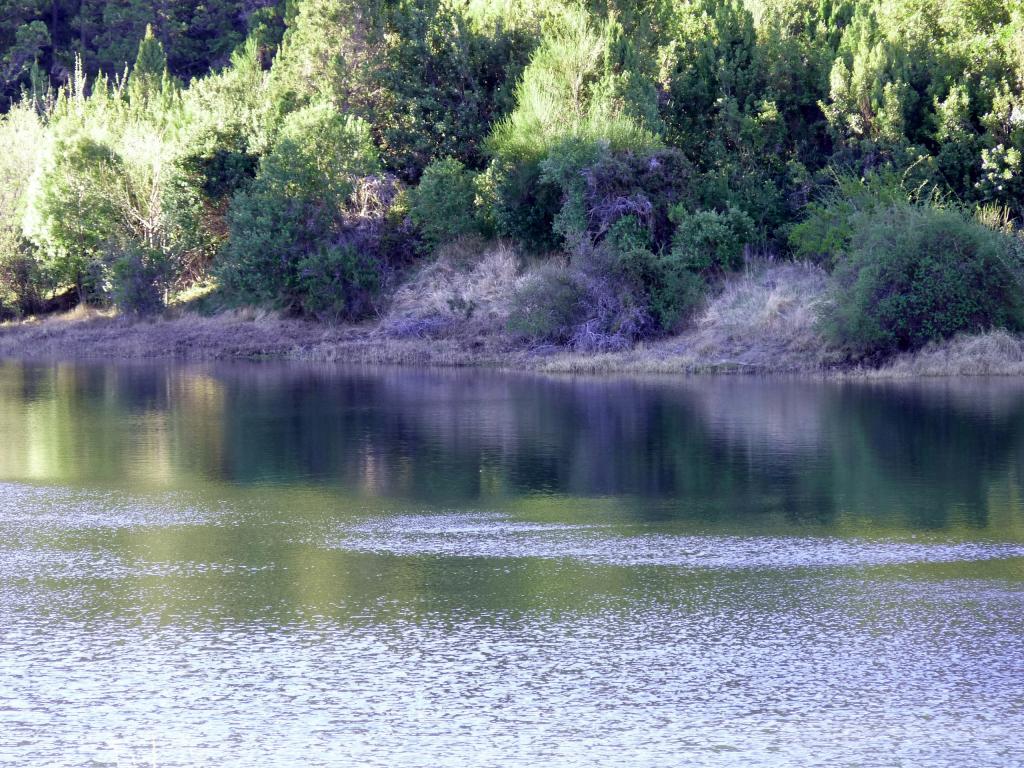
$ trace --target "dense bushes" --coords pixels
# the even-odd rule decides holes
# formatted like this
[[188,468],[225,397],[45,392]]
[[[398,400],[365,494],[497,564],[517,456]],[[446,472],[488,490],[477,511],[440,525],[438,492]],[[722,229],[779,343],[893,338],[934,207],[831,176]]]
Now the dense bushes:
[[880,206],[889,206],[907,202],[912,196],[903,186],[901,181],[893,172],[871,173],[865,179],[847,175],[837,175],[832,186],[828,187],[805,207],[803,219],[792,227],[789,236],[789,245],[796,257],[818,263],[831,268],[849,249],[855,217],[870,213]]
[[642,286],[618,252],[603,247],[593,251],[577,254],[567,266],[548,265],[537,273],[530,275],[513,298],[513,310],[510,329],[531,339],[565,344],[579,351],[614,351],[626,348],[658,329]]
[[989,229],[956,209],[917,205],[899,204],[880,207],[854,217],[849,254],[835,270],[833,303],[824,323],[833,340],[854,354],[880,356],[900,351],[917,349],[931,341],[949,337],[957,333],[1002,328],[1018,330],[1024,327],[1024,293],[1013,257],[1013,237]]
[[167,294],[173,279],[171,265],[157,254],[143,250],[133,250],[129,248],[116,259],[112,266],[110,297],[123,313],[145,316],[157,314],[164,307]]
[[671,249],[672,259],[691,271],[708,275],[718,275],[737,270],[742,267],[744,246],[752,240],[754,226],[750,217],[742,211],[730,206],[724,212],[701,210],[691,212],[680,206],[674,206],[669,214],[676,227]]
[[[21,315],[69,293],[136,312],[158,312],[167,296],[197,280],[217,277],[222,303],[259,303],[323,318],[359,318],[380,309],[402,267],[455,239],[503,237],[527,257],[553,263],[519,287],[512,327],[525,338],[607,350],[682,327],[713,288],[755,251],[810,260],[835,271],[843,286],[828,324],[834,339],[855,354],[887,353],[965,328],[1015,322],[1015,284],[989,253],[984,229],[939,203],[956,201],[966,213],[984,208],[998,229],[1020,229],[1024,217],[1024,14],[1016,0],[935,0],[924,13],[921,0],[706,0],[655,4],[504,1],[306,0],[188,8],[172,2],[150,20],[148,6],[71,0],[48,9],[17,3],[0,16],[0,104],[25,92],[0,125],[0,233],[0,316]],[[964,262],[944,262],[932,252],[951,243]],[[962,272],[962,293],[949,293],[957,269]]]
[[273,98],[276,110],[282,115],[315,101],[325,102],[369,122],[384,168],[405,181],[414,183],[433,157],[454,157],[473,169],[484,165],[483,140],[493,123],[511,109],[511,91],[534,44],[535,35],[522,28],[523,18],[510,17],[498,23],[479,23],[468,10],[446,0],[362,2],[351,0],[304,0],[298,5],[271,73]]
[[478,206],[478,176],[456,159],[445,158],[432,162],[425,170],[419,184],[410,194],[410,216],[425,242],[433,247],[463,235],[486,234],[486,223]]
[[693,165],[680,150],[668,148],[661,148],[651,151],[603,152],[594,164],[582,171],[581,178],[585,182],[586,226],[592,238],[600,238],[610,231],[619,219],[627,215],[635,217],[644,223],[654,248],[660,249],[669,245],[676,227],[671,220],[673,208],[678,206],[689,207],[695,203],[693,192],[695,171]]
[[124,267],[129,261],[166,275],[166,288],[204,245],[195,224],[197,198],[181,184],[175,139],[184,118],[180,88],[167,74],[162,47],[149,33],[140,44],[136,64],[128,78],[111,83],[102,78],[90,83],[78,68],[71,87],[61,91],[44,117],[48,122],[25,198],[22,232],[33,245],[41,270],[54,290],[76,289],[79,299],[102,304],[132,293],[116,283],[122,277],[139,270]]
[[320,318],[330,319],[363,317],[371,312],[374,306],[374,299],[381,287],[381,266],[372,255],[362,250],[352,243],[325,245],[300,259],[296,266],[296,275],[294,279],[294,293],[304,312]]
[[516,88],[516,107],[508,117],[497,123],[487,142],[494,160],[491,169],[495,189],[495,218],[500,233],[516,238],[532,250],[543,251],[559,247],[566,233],[566,224],[555,220],[565,203],[578,172],[592,163],[603,150],[641,150],[659,145],[658,138],[642,123],[642,105],[632,102],[629,93],[623,91],[611,55],[615,29],[609,21],[599,26],[581,6],[572,6],[555,13],[545,25],[541,41]]
[[0,318],[19,316],[36,308],[44,285],[41,265],[25,237],[23,228],[31,177],[34,172],[43,138],[43,127],[34,110],[21,106],[0,117],[0,145],[9,149],[0,153]]
[[34,201],[36,242],[50,253],[47,267],[75,284],[83,298],[93,297],[102,291],[102,285],[88,285],[89,277],[103,268],[110,244],[117,237],[121,216],[113,194],[125,172],[123,160],[111,147],[86,135],[74,135],[55,143],[52,155],[52,163],[42,181]]
[[0,110],[17,100],[23,88],[42,88],[48,75],[60,81],[63,75],[73,70],[76,57],[81,59],[88,74],[93,77],[100,69],[109,74],[119,74],[133,61],[138,43],[148,25],[154,25],[156,38],[167,48],[171,73],[180,77],[194,77],[227,63],[233,50],[250,34],[271,46],[280,38],[285,7],[283,3],[268,1],[219,0],[215,2],[197,3],[190,0],[163,0],[159,5],[141,0],[72,0],[50,3],[3,0],[0,4]]
[[577,273],[563,266],[549,264],[533,272],[517,290],[513,298],[513,309],[509,321],[509,329],[528,338],[559,344],[571,342],[579,323],[583,321],[588,308],[586,289]]
[[[340,316],[359,316],[370,303],[365,295],[380,285],[379,264],[367,262],[346,239],[357,224],[354,195],[361,180],[379,170],[379,162],[365,121],[341,115],[326,105],[320,104],[298,110],[286,118],[274,147],[264,159],[253,182],[234,198],[228,216],[230,237],[217,271],[227,293],[241,300],[274,303],[291,310]],[[315,295],[320,291],[331,291],[327,296]]]
[[[730,206],[723,211],[694,208],[693,166],[677,149],[613,150],[609,146],[572,138],[555,145],[541,164],[543,178],[560,193],[561,205],[552,222],[552,229],[572,256],[572,266],[589,296],[584,303],[592,307],[583,336],[574,336],[573,344],[606,347],[620,347],[652,333],[672,331],[702,303],[708,282],[742,267],[744,248],[754,237],[754,224],[748,215]],[[524,306],[534,313],[541,291],[535,289]]]

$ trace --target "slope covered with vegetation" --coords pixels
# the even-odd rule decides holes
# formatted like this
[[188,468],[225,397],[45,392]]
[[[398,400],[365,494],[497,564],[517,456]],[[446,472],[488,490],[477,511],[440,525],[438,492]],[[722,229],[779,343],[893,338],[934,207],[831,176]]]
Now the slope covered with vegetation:
[[[456,242],[467,260],[484,263],[496,247],[513,255],[501,329],[513,338],[587,352],[613,352],[695,325],[712,294],[756,255],[812,263],[829,274],[814,326],[838,353],[852,359],[881,359],[965,332],[1024,328],[1024,8],[1018,0],[727,0],[563,3],[528,0],[304,0],[285,3],[0,0],[0,315],[18,316],[78,301],[149,315],[195,284],[217,286],[207,306],[261,306],[325,320],[357,320],[394,312],[432,274],[436,253]],[[401,332],[427,338],[445,331],[452,316],[472,325],[489,309],[467,292],[456,292],[433,314],[406,312]]]

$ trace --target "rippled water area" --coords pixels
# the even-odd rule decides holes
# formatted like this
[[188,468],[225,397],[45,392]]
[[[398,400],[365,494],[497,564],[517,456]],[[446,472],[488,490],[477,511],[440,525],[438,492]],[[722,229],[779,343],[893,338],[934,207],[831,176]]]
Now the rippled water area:
[[486,372],[257,366],[27,365],[0,362],[0,766],[389,766],[746,766],[1024,767],[1024,381],[979,379],[878,384],[747,378],[565,378]]

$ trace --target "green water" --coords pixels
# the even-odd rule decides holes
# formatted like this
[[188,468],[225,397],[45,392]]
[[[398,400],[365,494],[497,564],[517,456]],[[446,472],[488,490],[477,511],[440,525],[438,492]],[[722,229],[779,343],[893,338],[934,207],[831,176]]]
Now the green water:
[[435,766],[618,765],[641,766],[1011,766],[1024,764],[1024,552],[1024,382],[1010,379],[874,384],[743,378],[647,379],[550,378],[500,373],[258,366],[81,366],[0,364],[0,765]]

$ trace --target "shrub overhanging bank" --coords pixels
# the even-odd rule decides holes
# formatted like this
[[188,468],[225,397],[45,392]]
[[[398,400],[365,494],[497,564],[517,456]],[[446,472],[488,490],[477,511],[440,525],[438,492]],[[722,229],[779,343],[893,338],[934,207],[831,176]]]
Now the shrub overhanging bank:
[[1024,337],[1001,330],[962,335],[929,344],[919,351],[900,353],[879,365],[853,360],[824,336],[819,320],[821,307],[830,300],[830,275],[821,267],[805,263],[752,261],[739,273],[729,276],[697,312],[692,322],[681,332],[617,350],[586,351],[545,343],[527,343],[507,330],[515,289],[525,278],[513,249],[496,245],[479,258],[479,244],[451,246],[399,289],[379,323],[325,323],[254,308],[223,311],[209,316],[173,309],[156,318],[140,319],[81,306],[72,312],[0,326],[0,358],[214,361],[219,360],[279,360],[306,363],[482,367],[561,374],[634,374],[755,373],[837,378],[896,378],[957,375],[1024,375]]
[[[22,7],[0,21],[0,300],[0,320],[78,305],[154,317],[208,287],[192,304],[196,313],[251,309],[322,322],[325,334],[350,334],[323,355],[365,357],[356,344],[399,346],[418,359],[480,356],[493,361],[529,354],[549,367],[612,366],[648,359],[649,367],[787,369],[878,367],[965,343],[963,338],[1013,339],[1024,325],[1024,10],[1017,0],[692,0],[676,3],[595,3],[307,0],[232,14],[233,4],[219,0],[209,7],[225,16],[201,20],[176,6],[149,20],[143,11],[105,30],[86,23],[105,3],[41,13]],[[220,34],[187,39],[176,33],[204,24]],[[164,333],[189,332],[179,319],[159,325]],[[315,356],[302,330],[294,347]],[[336,332],[336,323],[370,324]],[[741,306],[760,320],[739,320]]]

